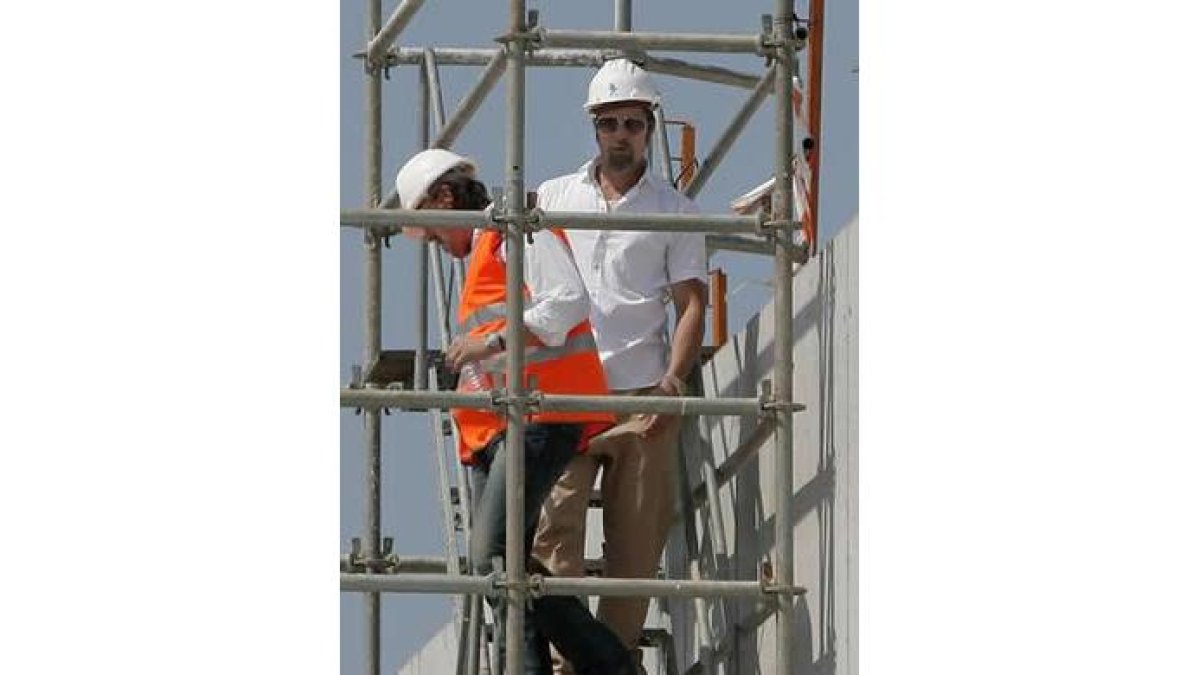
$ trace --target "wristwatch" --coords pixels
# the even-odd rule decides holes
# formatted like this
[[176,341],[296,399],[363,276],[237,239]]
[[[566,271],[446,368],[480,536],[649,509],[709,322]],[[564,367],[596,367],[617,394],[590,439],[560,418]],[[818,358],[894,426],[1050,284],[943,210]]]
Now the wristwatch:
[[489,350],[496,351],[504,351],[505,347],[505,341],[502,334],[498,332],[494,332],[487,335],[484,340],[484,344]]

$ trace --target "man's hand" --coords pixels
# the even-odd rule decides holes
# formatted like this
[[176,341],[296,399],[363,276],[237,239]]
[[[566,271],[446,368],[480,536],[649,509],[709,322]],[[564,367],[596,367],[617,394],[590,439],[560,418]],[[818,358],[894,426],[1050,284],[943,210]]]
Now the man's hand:
[[446,353],[447,363],[453,371],[458,371],[467,363],[484,359],[499,351],[488,347],[483,336],[459,336],[454,339]]
[[[652,396],[683,396],[686,392],[685,384],[681,379],[668,373],[660,381],[647,395]],[[672,419],[677,416],[664,414],[652,414],[644,417],[648,420],[646,427],[639,435],[644,438],[652,437],[663,432]]]

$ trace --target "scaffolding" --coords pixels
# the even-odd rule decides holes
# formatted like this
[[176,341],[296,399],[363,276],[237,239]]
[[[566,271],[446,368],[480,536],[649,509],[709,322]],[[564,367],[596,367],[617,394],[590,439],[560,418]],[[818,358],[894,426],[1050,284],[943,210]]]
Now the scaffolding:
[[[491,596],[518,608],[537,595],[611,595],[704,598],[759,598],[776,615],[776,672],[795,673],[791,640],[796,631],[795,598],[805,590],[794,585],[793,518],[790,509],[778,508],[774,525],[774,559],[755,580],[668,579],[552,578],[526,574],[522,514],[524,454],[511,452],[506,468],[506,547],[503,569],[484,578],[468,574],[454,550],[451,506],[445,502],[446,558],[403,558],[391,553],[391,539],[380,539],[381,410],[428,411],[440,444],[441,412],[455,407],[493,410],[505,416],[507,443],[522,448],[527,414],[539,411],[593,411],[664,413],[679,415],[758,415],[775,441],[774,498],[776,505],[788,504],[792,494],[793,415],[805,408],[793,400],[793,273],[815,245],[815,183],[807,193],[809,218],[803,222],[793,218],[794,124],[792,102],[797,50],[811,44],[790,0],[775,0],[773,15],[764,15],[761,34],[705,34],[632,32],[630,0],[614,0],[614,31],[561,30],[540,26],[537,12],[527,12],[525,0],[509,0],[507,31],[497,38],[500,49],[396,48],[392,46],[424,1],[402,0],[385,24],[379,0],[367,0],[367,48],[356,55],[366,66],[366,209],[343,210],[340,226],[361,229],[364,244],[365,312],[363,363],[370,372],[381,362],[381,243],[407,225],[435,228],[471,226],[502,231],[507,245],[506,386],[487,393],[466,394],[448,391],[428,377],[431,365],[427,335],[429,264],[433,262],[443,351],[450,332],[441,258],[428,242],[418,246],[418,343],[412,355],[411,390],[382,387],[358,368],[351,384],[340,391],[340,406],[362,410],[367,461],[366,534],[342,560],[341,591],[365,594],[367,673],[380,673],[380,593],[432,593],[460,595],[456,613],[461,625],[458,672],[477,674],[482,597]],[[708,248],[770,253],[774,258],[774,355],[772,385],[755,398],[584,396],[558,395],[526,390],[522,285],[524,261],[522,238],[547,225],[542,211],[527,202],[524,172],[526,67],[536,66],[599,66],[605,59],[636,53],[646,70],[751,90],[749,95],[685,190],[695,198],[769,92],[775,99],[774,185],[769,216],[553,213],[554,226],[566,229],[666,230],[710,233]],[[401,210],[394,190],[385,196],[382,190],[381,90],[384,69],[401,64],[421,68],[422,146],[449,148],[501,76],[507,77],[504,192],[491,212]],[[767,60],[762,76],[646,54],[647,50],[755,54]],[[441,98],[438,64],[482,65],[482,74],[448,117]],[[523,673],[523,612],[509,611],[503,631],[506,649],[504,673]],[[658,122],[656,147],[669,168],[664,124]],[[464,507],[463,530],[470,528],[469,495],[460,488],[455,496]],[[819,104],[810,111],[811,136],[819,140]],[[707,499],[712,503],[717,475],[706,466]],[[819,55],[810,55],[813,81],[819,82]],[[450,494],[445,466],[439,467],[443,494]],[[820,16],[821,0],[813,0],[812,15]],[[459,486],[467,486],[459,465]],[[808,29],[820,28],[810,17]]]

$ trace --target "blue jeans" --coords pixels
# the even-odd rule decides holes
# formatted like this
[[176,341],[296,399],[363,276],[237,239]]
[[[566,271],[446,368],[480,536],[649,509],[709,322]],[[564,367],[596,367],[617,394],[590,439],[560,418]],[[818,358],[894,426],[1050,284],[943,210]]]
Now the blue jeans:
[[[542,596],[531,601],[525,613],[526,675],[547,675],[552,673],[548,644],[552,643],[572,664],[579,675],[631,675],[635,672],[633,663],[623,644],[609,628],[595,618],[579,598],[572,596]],[[477,463],[471,466],[471,471],[476,510],[470,545],[471,566],[475,574],[486,575],[493,571],[492,558],[505,553],[505,469],[506,445],[502,434],[476,454]],[[576,455],[582,427],[576,424],[529,424],[525,436],[525,476],[524,531],[526,553],[530,550],[542,503],[569,462]],[[500,602],[497,613],[500,621],[504,621],[504,605]]]

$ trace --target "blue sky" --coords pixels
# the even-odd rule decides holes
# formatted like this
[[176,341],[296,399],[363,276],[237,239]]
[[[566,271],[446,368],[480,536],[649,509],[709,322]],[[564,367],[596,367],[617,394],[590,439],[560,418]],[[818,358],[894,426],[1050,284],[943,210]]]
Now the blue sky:
[[[858,7],[853,3],[828,3],[826,28],[821,239],[825,239],[858,210]],[[399,554],[441,554],[440,516],[428,418],[422,414],[395,414],[383,418],[383,535],[395,537]],[[529,190],[547,178],[574,170],[593,154],[595,144],[581,108],[591,70],[582,68],[530,68],[527,74],[526,186]],[[342,3],[341,43],[337,58],[341,67],[341,206],[350,209],[363,206],[364,79],[360,62],[348,56],[363,47],[364,3]],[[491,47],[506,21],[507,3],[429,0],[396,43],[404,46]],[[728,213],[728,201],[770,177],[772,169],[772,99],[766,100],[696,201],[704,212]],[[760,15],[774,10],[772,1],[735,2],[637,3],[633,5],[633,29],[690,32],[757,33]],[[746,90],[657,75],[668,119],[686,119],[698,128],[697,150],[700,161],[748,95]],[[449,598],[419,595],[384,595],[382,672],[392,672],[451,615]],[[409,66],[393,69],[383,88],[383,190],[386,195],[399,165],[418,148],[418,71]],[[383,252],[383,348],[414,346],[415,248],[399,239]],[[362,354],[362,252],[357,231],[341,232],[341,318],[339,374],[343,383]],[[503,78],[456,142],[455,149],[479,160],[486,185],[502,184],[504,148]],[[340,537],[342,551],[363,526],[364,464],[360,418],[341,412]],[[710,262],[730,274],[730,331],[738,331],[769,297],[769,261],[744,254],[721,253]],[[543,26],[560,28],[611,29],[612,3],[530,3],[527,8],[539,10]],[[362,672],[364,651],[362,599],[357,594],[342,594],[342,671]],[[443,66],[440,71],[448,116],[479,74],[476,66]],[[664,54],[760,74],[764,60],[753,55]],[[382,9],[385,20],[396,4],[387,2]],[[797,14],[807,15],[807,3],[797,3]],[[468,10],[474,20],[467,26],[460,19]]]

